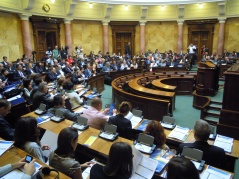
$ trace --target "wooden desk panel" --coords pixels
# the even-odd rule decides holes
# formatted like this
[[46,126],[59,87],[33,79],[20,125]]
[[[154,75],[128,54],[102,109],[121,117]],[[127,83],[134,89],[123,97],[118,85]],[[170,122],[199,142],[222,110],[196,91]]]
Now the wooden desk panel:
[[97,88],[97,92],[102,93],[100,92],[104,91],[104,74],[99,74],[95,76],[93,76],[91,77],[86,80],[87,84],[90,85],[91,85],[91,91],[93,88]]
[[145,77],[139,77],[130,81],[128,84],[130,88],[131,92],[137,95],[153,98],[157,99],[168,100],[170,101],[170,106],[169,111],[172,115],[175,108],[175,99],[176,97],[174,92],[170,92],[157,90],[147,88],[142,86],[138,84],[138,81]]
[[110,72],[110,74],[112,81],[117,78],[121,76],[127,75],[130,74],[141,73],[142,71],[142,69],[131,69],[129,70],[115,71]]
[[[7,151],[1,156],[0,157],[0,166],[5,166],[3,165],[11,164],[17,162],[21,159],[25,157],[27,153],[24,151],[16,147],[13,147]],[[55,172],[51,172],[49,176],[42,175],[43,178],[46,179],[53,179],[55,178],[57,174]],[[59,172],[59,178],[66,179],[71,178]],[[39,160],[35,158],[36,162],[37,162],[43,166],[41,167],[44,167],[49,166]],[[51,166],[50,168],[52,168]]]

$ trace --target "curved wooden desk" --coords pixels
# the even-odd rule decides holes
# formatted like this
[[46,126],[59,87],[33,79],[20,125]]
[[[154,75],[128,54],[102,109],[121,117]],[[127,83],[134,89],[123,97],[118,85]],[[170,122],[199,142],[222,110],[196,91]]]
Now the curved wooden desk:
[[194,77],[192,76],[183,76],[181,77],[175,77],[163,78],[155,80],[152,81],[152,85],[156,88],[164,91],[175,92],[176,92],[177,95],[192,95],[194,86]]
[[122,86],[126,84],[126,82],[121,83],[120,79],[118,78],[112,82],[112,88],[113,102],[116,103],[116,107],[117,106],[123,101],[127,101],[131,102],[133,108],[135,108],[139,109],[143,111],[143,116],[147,118],[156,120],[161,121],[163,116],[168,115],[169,111],[170,101],[168,100],[157,99],[134,94],[127,92],[122,89]]
[[172,115],[174,108],[175,110],[175,92],[170,92],[158,90],[151,89],[144,87],[140,85],[139,86],[138,80],[139,82],[142,78],[146,78],[144,77],[139,77],[130,81],[128,84],[130,88],[130,91],[134,94],[147,97],[156,98],[156,99],[169,100],[170,102],[170,106],[169,111]]

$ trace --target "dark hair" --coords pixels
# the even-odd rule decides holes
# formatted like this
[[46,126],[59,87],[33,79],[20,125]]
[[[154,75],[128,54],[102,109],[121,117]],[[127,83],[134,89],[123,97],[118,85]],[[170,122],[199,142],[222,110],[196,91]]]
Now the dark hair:
[[122,142],[116,142],[111,146],[110,150],[107,164],[104,168],[104,173],[109,176],[113,176],[117,175],[129,177],[132,175],[133,165],[132,157],[133,157],[132,153],[132,149],[130,145],[128,143]]
[[20,65],[21,67],[21,64],[16,64],[16,68],[17,70]]
[[154,142],[157,147],[162,148],[166,141],[166,134],[164,133],[164,129],[158,121],[154,120],[153,120],[149,122],[144,133],[150,135],[154,137]]
[[1,70],[1,74],[3,75],[5,71],[6,71],[8,70],[4,68],[4,69]]
[[0,99],[0,108],[4,107],[5,108],[9,106],[10,104],[10,102],[5,99]]
[[23,82],[24,89],[25,88],[29,89],[28,88],[28,87],[32,80],[30,79],[24,79]]
[[63,85],[63,89],[68,90],[69,90],[73,89],[74,85],[72,82],[65,82]]
[[131,104],[129,102],[123,101],[119,106],[119,112],[123,114],[126,114],[126,116],[131,109]]
[[57,86],[59,87],[64,85],[63,84],[65,83],[65,78],[59,78],[57,82]]
[[54,96],[53,101],[53,102],[55,106],[60,105],[62,105],[63,98],[62,97],[59,93],[58,95]]
[[199,174],[194,164],[188,159],[184,157],[173,157],[169,162],[167,168],[167,179],[200,179]]
[[33,79],[34,82],[37,87],[42,81],[42,78],[40,77],[36,77],[38,78]]
[[62,129],[58,136],[57,145],[57,149],[55,151],[56,154],[61,156],[64,157],[68,157],[72,155],[74,151],[74,147],[73,149],[71,142],[77,140],[78,136],[78,133],[77,129],[71,127],[67,127],[67,128]]
[[21,148],[23,149],[25,144],[27,141],[34,142],[36,142],[40,147],[39,134],[40,133],[39,130],[37,128],[37,121],[35,118],[31,117],[24,117],[26,118],[22,118],[17,121],[15,131],[15,141],[14,145],[19,148]]

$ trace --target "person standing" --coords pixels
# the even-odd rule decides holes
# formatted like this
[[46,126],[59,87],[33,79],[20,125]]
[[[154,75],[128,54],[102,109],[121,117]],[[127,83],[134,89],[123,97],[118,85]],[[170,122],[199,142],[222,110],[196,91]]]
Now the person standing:
[[131,54],[130,43],[129,41],[125,48],[125,53],[126,57],[130,58]]
[[189,58],[191,58],[191,63],[190,64],[192,68],[192,65],[196,64],[195,63],[195,53],[197,48],[195,45],[194,46],[192,42],[188,47]]

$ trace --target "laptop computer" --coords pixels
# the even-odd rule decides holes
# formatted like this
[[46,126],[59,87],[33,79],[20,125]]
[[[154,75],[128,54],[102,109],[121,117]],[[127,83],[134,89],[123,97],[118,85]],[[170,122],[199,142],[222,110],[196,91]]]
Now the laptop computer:
[[55,122],[60,122],[64,120],[64,112],[60,110],[56,110],[55,115],[52,117],[50,119]]
[[39,108],[34,111],[36,114],[40,115],[44,114],[47,110],[46,109],[46,105],[42,103],[41,103],[39,107]]

